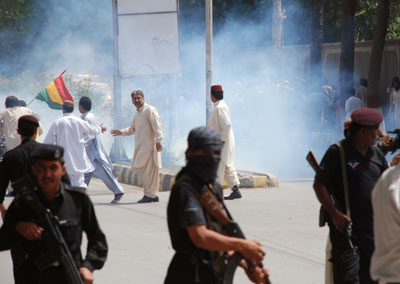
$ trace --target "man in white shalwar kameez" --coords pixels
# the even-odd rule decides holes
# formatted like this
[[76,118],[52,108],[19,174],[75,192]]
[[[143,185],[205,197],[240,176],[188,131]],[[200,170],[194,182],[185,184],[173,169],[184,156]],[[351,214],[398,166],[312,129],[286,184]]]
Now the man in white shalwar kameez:
[[380,284],[393,283],[400,283],[400,195],[400,166],[397,165],[385,171],[379,179],[372,192],[372,203],[374,215],[373,218],[375,249],[372,256],[370,271],[373,280],[378,280]]
[[154,107],[145,103],[143,91],[138,90],[131,93],[132,103],[136,108],[136,112],[132,121],[130,127],[121,130],[115,129],[111,130],[111,134],[118,136],[121,135],[126,136],[135,135],[135,146],[134,153],[131,165],[132,170],[137,173],[144,187],[144,195],[142,199],[137,202],[141,203],[158,202],[159,200],[157,195],[159,190],[159,168],[161,168],[161,155],[162,147],[161,142],[163,137],[161,123],[158,112]]
[[[84,174],[85,178],[85,183],[89,185],[90,180],[93,175],[98,178],[102,180],[105,184],[114,194],[114,198],[110,203],[118,203],[124,194],[124,190],[120,184],[114,176],[112,170],[112,163],[103,146],[99,137],[97,136],[84,137],[88,140],[85,144],[86,153],[90,161],[95,168],[93,172],[87,173]],[[81,118],[93,126],[97,126],[95,115],[90,111],[92,106],[91,99],[85,96],[80,98],[79,105],[79,110],[81,114]]]
[[64,157],[68,175],[71,181],[72,186],[87,188],[87,186],[84,181],[84,173],[95,171],[94,168],[86,154],[85,147],[85,136],[89,135],[93,136],[97,135],[106,130],[102,125],[98,126],[93,126],[72,114],[74,107],[73,101],[65,101],[63,105],[63,117],[57,119],[51,126],[43,142],[46,144],[55,144],[64,147]]
[[221,159],[217,174],[217,179],[220,184],[225,180],[230,188],[232,189],[232,193],[224,198],[226,201],[243,197],[238,189],[240,184],[238,176],[234,166],[235,143],[229,108],[223,100],[223,91],[222,86],[218,85],[211,86],[211,101],[213,102],[214,106],[208,121],[208,127],[209,127],[217,131],[220,135],[224,143],[222,148]]
[[[40,121],[40,116],[32,111],[28,108],[19,106],[19,100],[14,96],[8,96],[5,101],[5,105],[6,109],[0,111],[0,136],[4,135],[7,149],[7,151],[11,150],[21,144],[21,140],[20,136],[17,132],[18,125],[18,121],[21,116],[28,115],[34,115]],[[40,127],[38,130],[38,135],[42,135],[42,130]]]

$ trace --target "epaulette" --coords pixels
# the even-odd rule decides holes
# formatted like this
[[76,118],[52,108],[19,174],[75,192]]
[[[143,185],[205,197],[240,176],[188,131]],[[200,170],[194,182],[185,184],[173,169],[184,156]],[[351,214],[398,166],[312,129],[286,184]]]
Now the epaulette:
[[68,191],[77,192],[81,193],[86,195],[86,188],[80,187],[76,187],[69,184],[65,184],[64,182],[64,189]]

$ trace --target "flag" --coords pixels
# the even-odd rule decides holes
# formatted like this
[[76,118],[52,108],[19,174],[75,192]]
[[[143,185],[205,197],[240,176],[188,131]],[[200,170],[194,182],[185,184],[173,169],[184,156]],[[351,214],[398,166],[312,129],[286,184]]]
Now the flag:
[[46,102],[50,108],[55,109],[62,109],[63,104],[65,100],[73,101],[73,99],[66,86],[62,76],[66,71],[65,69],[64,72],[45,88],[40,92],[37,94],[36,99]]

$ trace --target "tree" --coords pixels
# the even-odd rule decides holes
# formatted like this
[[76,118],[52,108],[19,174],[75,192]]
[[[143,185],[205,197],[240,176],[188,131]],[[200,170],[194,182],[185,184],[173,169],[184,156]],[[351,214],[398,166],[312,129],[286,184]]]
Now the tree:
[[324,0],[311,0],[311,27],[310,32],[311,36],[310,38],[311,42],[310,53],[310,64],[311,70],[313,89],[317,88],[322,86],[322,51],[323,33],[322,29],[323,25],[323,18]]
[[339,94],[340,98],[344,101],[349,92],[353,87],[354,58],[354,32],[355,16],[356,0],[343,0],[342,5],[342,22],[341,45],[340,63],[339,70]]
[[377,20],[376,27],[374,33],[374,38],[370,57],[370,61],[368,75],[368,82],[367,99],[368,107],[372,107],[376,108],[380,107],[379,92],[379,83],[381,67],[381,63],[385,41],[387,33],[389,20],[390,4],[390,0],[380,0],[378,6]]

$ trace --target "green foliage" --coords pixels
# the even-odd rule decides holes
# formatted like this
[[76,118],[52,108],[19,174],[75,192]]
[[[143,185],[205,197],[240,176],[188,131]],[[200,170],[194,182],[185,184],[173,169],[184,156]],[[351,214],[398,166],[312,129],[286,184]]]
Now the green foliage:
[[0,0],[0,60],[4,60],[3,56],[9,58],[24,52],[24,51],[32,48],[36,43],[36,38],[38,34],[38,29],[35,27],[46,25],[47,16],[46,16],[48,11],[44,8],[46,4],[47,0]]

